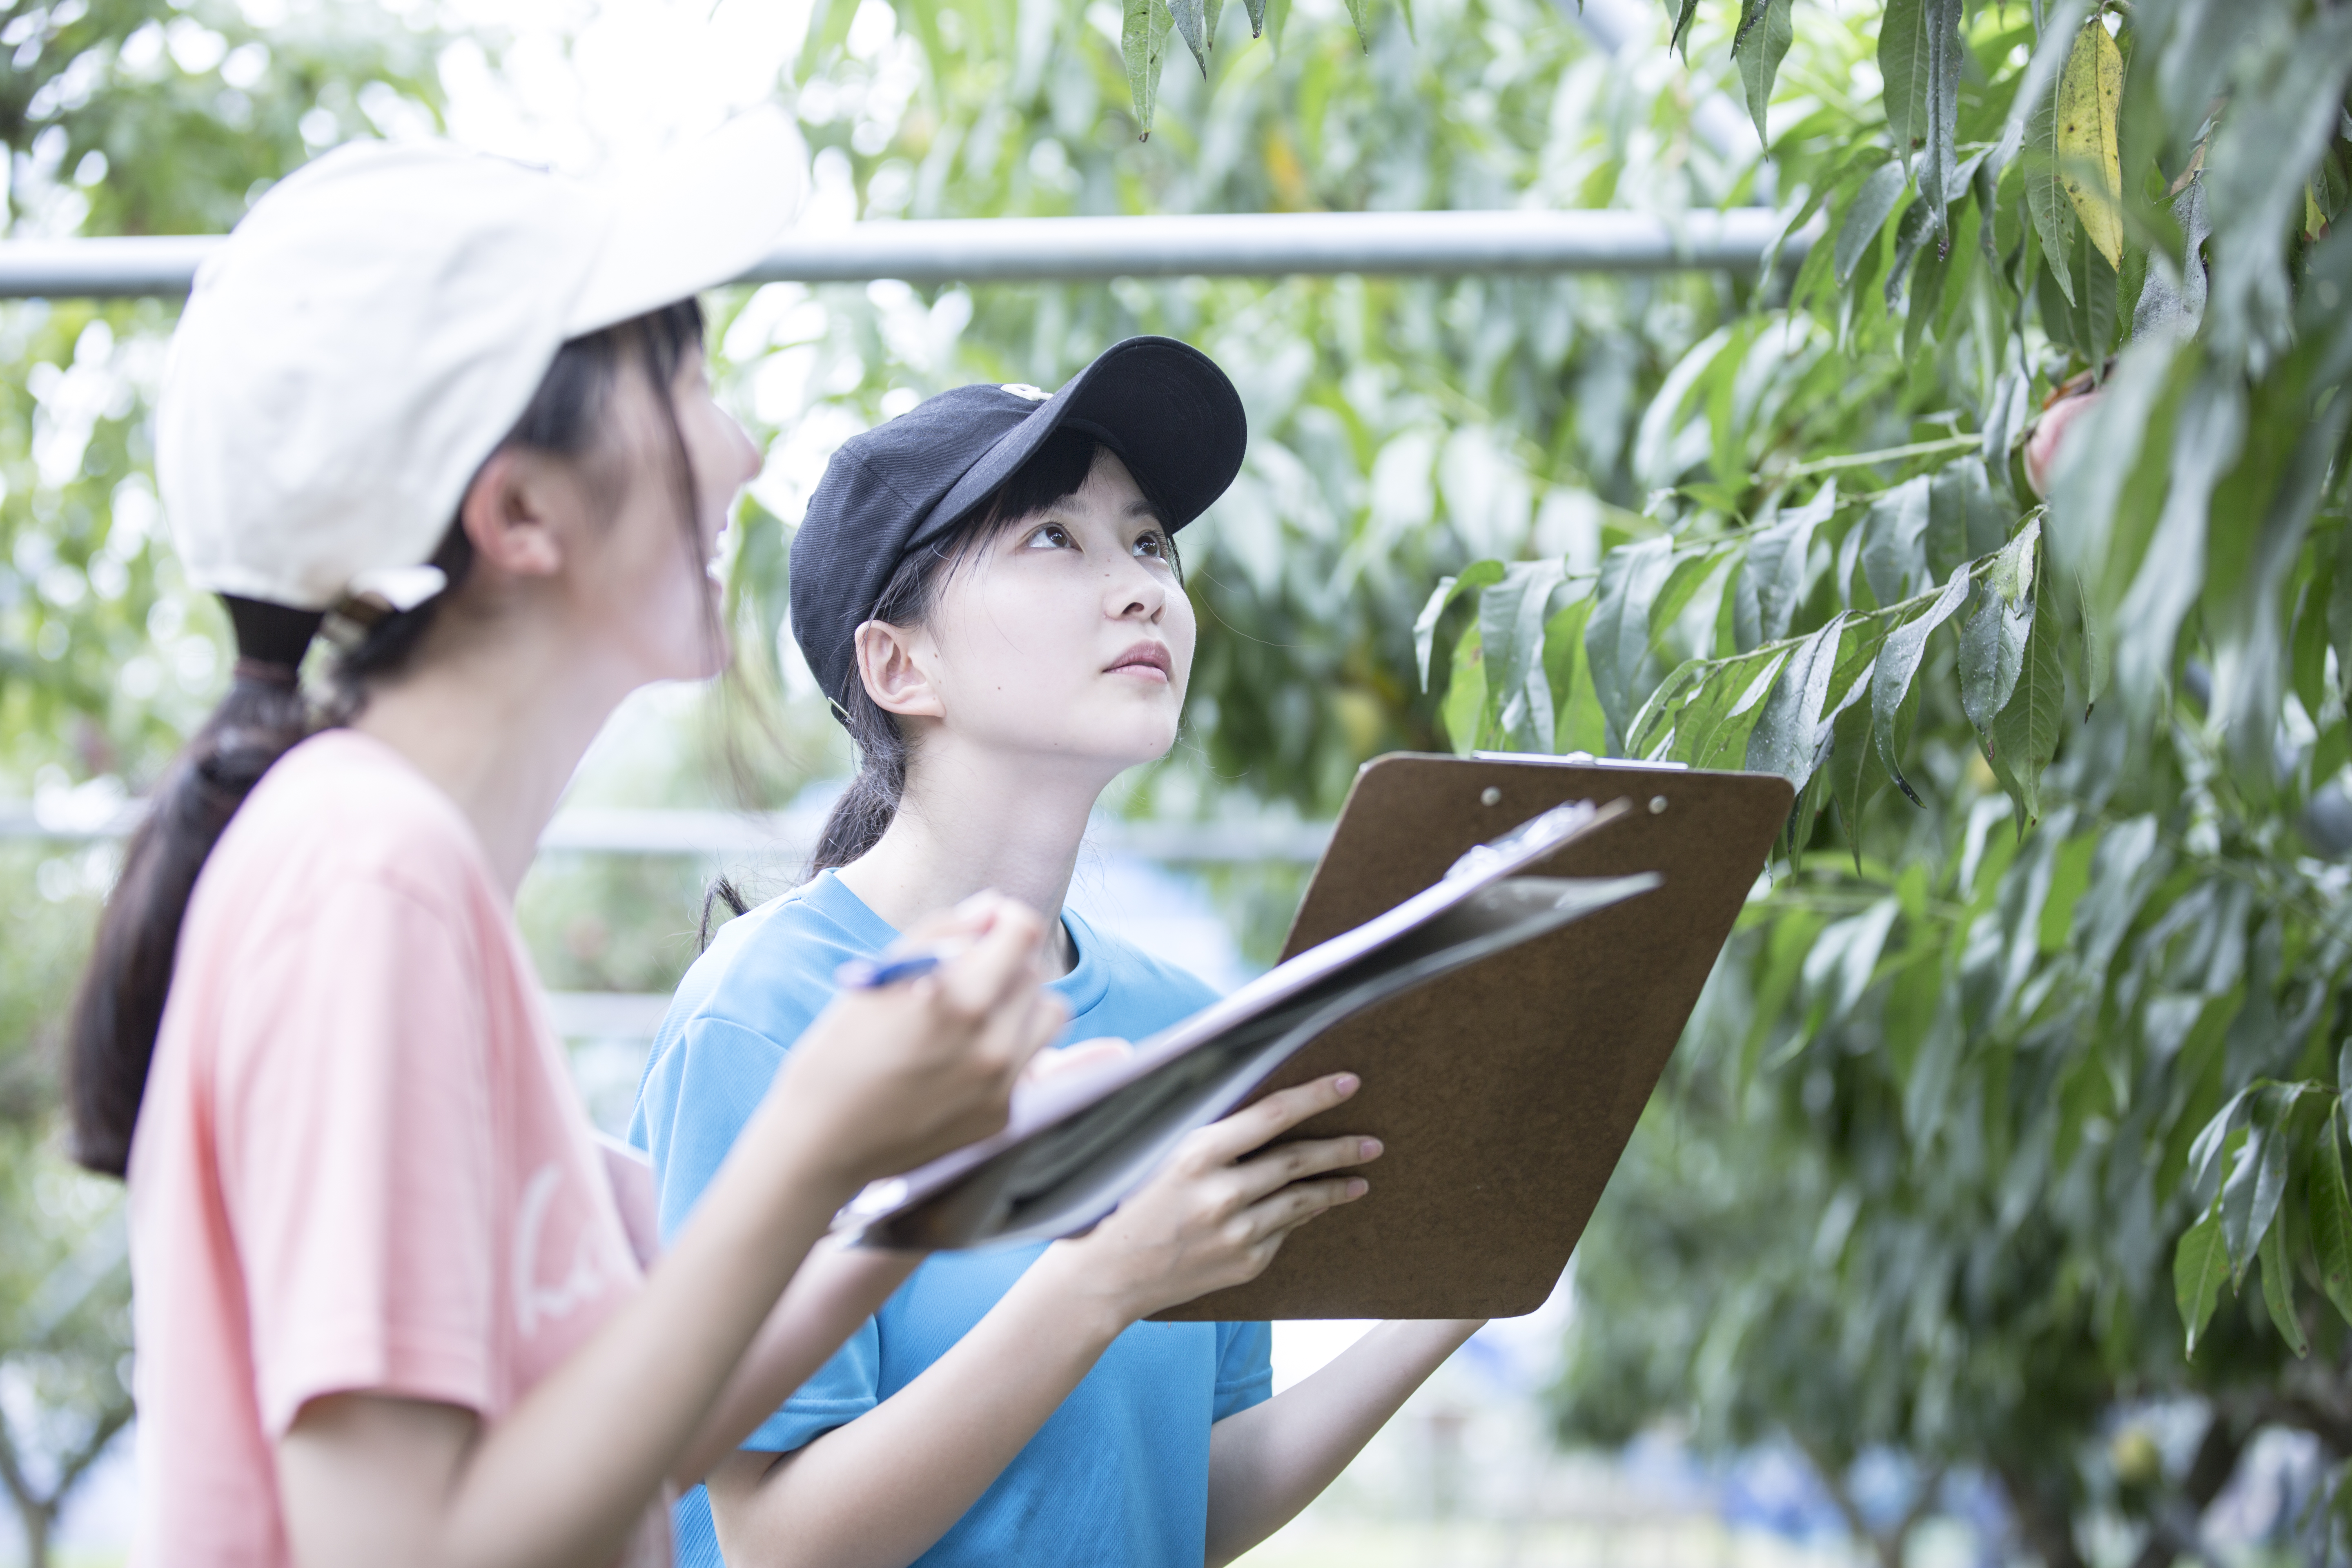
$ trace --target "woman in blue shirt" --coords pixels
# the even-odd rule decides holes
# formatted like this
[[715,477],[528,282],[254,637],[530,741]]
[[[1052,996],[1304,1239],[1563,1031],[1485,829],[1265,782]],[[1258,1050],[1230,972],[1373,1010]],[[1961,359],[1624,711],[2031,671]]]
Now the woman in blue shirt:
[[[1090,811],[1113,778],[1173,745],[1196,633],[1171,536],[1219,497],[1237,472],[1247,434],[1238,396],[1208,358],[1172,340],[1140,337],[1114,346],[1052,397],[1026,385],[960,387],[848,442],[833,458],[792,548],[793,634],[860,751],[860,773],[828,821],[810,883],[726,926],[682,985],[650,1059],[632,1135],[655,1161],[666,1231],[683,1223],[847,959],[873,954],[912,921],[993,887],[1055,916],[1044,963],[1073,1018],[1065,1040],[1144,1037],[1210,1002],[1202,984],[1061,907]],[[1267,1325],[1143,1322],[1149,1314],[1257,1275],[1290,1229],[1366,1189],[1350,1169],[1378,1156],[1376,1141],[1346,1137],[1263,1146],[1354,1091],[1345,1074],[1275,1096],[1194,1135],[1155,1179],[1087,1236],[1054,1245],[930,1258],[833,1361],[678,1508],[686,1563],[935,1565],[1106,1563],[1190,1568],[1238,1556],[1309,1501],[1476,1323],[1387,1323],[1319,1375],[1271,1401]]]

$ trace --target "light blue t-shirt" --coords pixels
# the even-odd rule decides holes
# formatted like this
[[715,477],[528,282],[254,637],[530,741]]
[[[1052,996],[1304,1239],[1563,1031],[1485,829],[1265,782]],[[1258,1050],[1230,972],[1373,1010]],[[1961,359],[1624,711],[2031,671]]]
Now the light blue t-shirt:
[[[1050,1568],[1117,1563],[1134,1568],[1197,1568],[1204,1555],[1210,1426],[1270,1395],[1268,1325],[1142,1322],[1129,1328],[968,1512],[919,1560],[920,1568]],[[834,973],[845,960],[873,955],[898,934],[828,870],[801,889],[728,923],[686,976],[653,1046],[629,1138],[652,1158],[664,1237],[674,1237],[766,1092],[787,1051],[835,993]],[[972,1329],[1044,1249],[1032,1246],[931,1257],[805,1385],[744,1443],[751,1450],[791,1451],[863,1414],[904,1387]],[[1059,1043],[1107,1037],[1139,1039],[1200,1009],[1215,996],[1201,981],[1065,913],[1078,963],[1055,987],[1069,1005],[1073,1020]],[[679,1558],[684,1568],[721,1568],[706,1490],[698,1487],[677,1505]]]

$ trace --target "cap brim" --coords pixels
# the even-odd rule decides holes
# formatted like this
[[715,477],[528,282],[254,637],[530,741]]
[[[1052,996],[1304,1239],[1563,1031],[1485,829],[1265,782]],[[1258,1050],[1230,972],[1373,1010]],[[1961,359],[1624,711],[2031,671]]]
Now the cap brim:
[[767,256],[799,210],[806,181],[806,147],[782,110],[768,106],[737,117],[710,136],[671,153],[638,176],[610,189],[614,216],[606,244],[563,322],[567,339],[593,332],[732,280]]
[[1246,418],[1239,396],[1223,373],[1209,357],[1187,344],[1165,337],[1138,337],[1112,345],[998,442],[953,485],[914,534],[909,549],[943,534],[1001,488],[1055,431],[1066,426],[1093,436],[1118,453],[1171,531],[1193,521],[1228,489],[1238,472],[1247,445]]

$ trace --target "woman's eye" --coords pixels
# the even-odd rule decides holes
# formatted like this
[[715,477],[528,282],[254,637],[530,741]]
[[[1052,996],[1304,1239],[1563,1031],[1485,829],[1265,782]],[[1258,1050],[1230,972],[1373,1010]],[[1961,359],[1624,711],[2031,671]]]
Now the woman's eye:
[[1167,560],[1171,552],[1169,542],[1163,534],[1155,532],[1142,535],[1134,545],[1134,553],[1150,559]]
[[1039,549],[1059,549],[1071,547],[1074,542],[1066,529],[1058,524],[1048,524],[1033,532],[1028,541],[1028,547]]

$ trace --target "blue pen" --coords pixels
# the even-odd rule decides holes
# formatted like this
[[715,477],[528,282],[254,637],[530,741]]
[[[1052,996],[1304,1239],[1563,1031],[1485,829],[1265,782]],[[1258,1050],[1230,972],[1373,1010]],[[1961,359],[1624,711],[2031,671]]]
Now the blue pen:
[[937,969],[947,955],[936,950],[922,950],[888,960],[858,959],[846,962],[836,970],[835,981],[845,989],[877,989],[921,976]]

